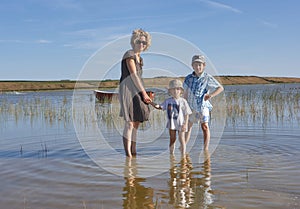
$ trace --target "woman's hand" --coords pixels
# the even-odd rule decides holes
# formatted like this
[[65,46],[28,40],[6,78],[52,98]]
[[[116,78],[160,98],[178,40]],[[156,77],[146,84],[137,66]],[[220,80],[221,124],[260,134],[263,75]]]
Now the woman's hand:
[[161,110],[162,110],[162,107],[160,105],[153,102],[148,103],[150,104],[155,108]]
[[147,104],[151,103],[152,101],[152,99],[148,96],[149,95],[145,92],[142,93],[143,99],[143,101]]

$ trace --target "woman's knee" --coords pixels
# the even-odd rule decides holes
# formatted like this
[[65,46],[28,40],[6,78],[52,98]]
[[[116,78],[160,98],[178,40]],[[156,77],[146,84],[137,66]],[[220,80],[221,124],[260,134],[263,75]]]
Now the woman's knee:
[[125,128],[128,130],[132,130],[134,127],[133,123],[132,122],[128,122],[128,120],[125,124]]

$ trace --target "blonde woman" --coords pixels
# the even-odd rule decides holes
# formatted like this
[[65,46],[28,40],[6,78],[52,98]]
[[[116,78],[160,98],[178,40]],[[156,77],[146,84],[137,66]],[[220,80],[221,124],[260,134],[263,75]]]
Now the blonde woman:
[[121,65],[121,74],[119,90],[120,108],[120,116],[124,118],[125,122],[125,125],[123,133],[123,141],[125,153],[127,157],[131,157],[136,155],[136,143],[137,131],[139,126],[141,122],[147,121],[149,117],[150,109],[148,105],[152,100],[147,94],[143,83],[142,76],[143,59],[140,55],[141,53],[149,48],[151,44],[151,37],[149,33],[141,29],[138,29],[133,31],[131,38],[131,45],[132,49],[126,51],[123,57]]

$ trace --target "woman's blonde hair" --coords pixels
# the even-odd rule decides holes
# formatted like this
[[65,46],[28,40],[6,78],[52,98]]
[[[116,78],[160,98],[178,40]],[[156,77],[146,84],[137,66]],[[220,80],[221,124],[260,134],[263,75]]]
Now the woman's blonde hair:
[[144,36],[146,39],[147,45],[145,47],[144,51],[148,49],[150,47],[151,43],[151,35],[147,32],[141,29],[137,29],[132,32],[131,41],[131,45],[133,49],[134,47],[134,45],[136,41],[140,39],[140,37]]

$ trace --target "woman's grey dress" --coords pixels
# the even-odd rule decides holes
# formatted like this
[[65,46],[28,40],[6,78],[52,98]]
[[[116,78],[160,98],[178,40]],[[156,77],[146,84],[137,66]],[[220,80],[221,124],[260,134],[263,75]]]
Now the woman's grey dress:
[[126,62],[126,58],[133,58],[135,62],[137,73],[142,82],[142,69],[143,61],[140,57],[140,63],[138,63],[133,51],[129,50],[124,54],[121,65],[121,74],[119,90],[120,112],[120,116],[124,118],[124,120],[134,122],[140,122],[147,121],[149,118],[150,109],[148,105],[143,102],[142,94],[135,85],[130,75]]

